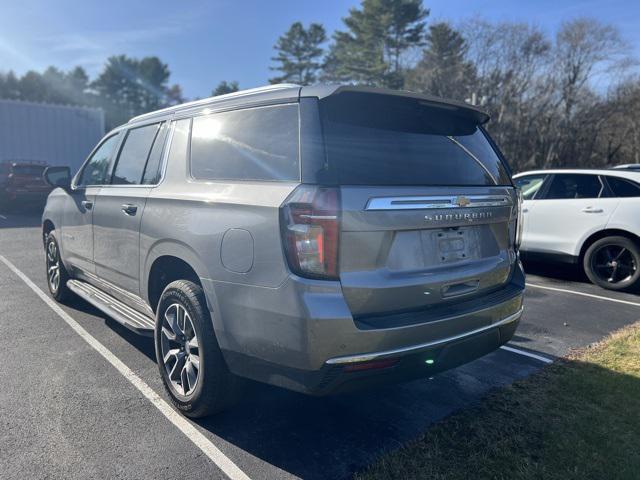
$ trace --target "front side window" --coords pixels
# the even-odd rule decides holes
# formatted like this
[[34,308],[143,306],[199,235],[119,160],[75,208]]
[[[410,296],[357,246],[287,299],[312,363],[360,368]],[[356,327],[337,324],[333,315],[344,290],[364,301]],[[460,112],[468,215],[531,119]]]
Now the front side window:
[[103,142],[94,153],[85,165],[76,185],[83,187],[91,185],[103,185],[107,179],[112,165],[114,150],[118,142],[119,133],[110,137]]
[[528,200],[534,199],[536,195],[540,190],[544,182],[546,175],[527,175],[529,176],[520,177],[514,180],[514,185],[521,190],[523,199]]
[[254,180],[277,181],[299,181],[300,172],[298,154],[299,142],[298,104],[287,104],[274,106],[251,108],[200,116],[193,119],[191,138],[191,173],[194,178],[208,180]]
[[569,199],[592,198],[598,198],[603,188],[602,184],[597,175],[579,174],[555,174],[547,192],[544,197],[546,199]]
[[159,124],[154,124],[141,127],[135,128],[128,131],[119,155],[113,175],[111,183],[117,185],[136,185],[141,183],[146,163],[148,158],[158,130]]
[[630,180],[625,179],[617,177],[607,176],[606,179],[615,197],[640,197],[640,185]]

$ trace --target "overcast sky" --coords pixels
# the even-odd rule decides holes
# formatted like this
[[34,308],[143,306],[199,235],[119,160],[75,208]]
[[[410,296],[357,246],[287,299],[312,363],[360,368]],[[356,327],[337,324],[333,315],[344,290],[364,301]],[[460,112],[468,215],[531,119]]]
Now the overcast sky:
[[[66,70],[80,64],[94,77],[108,56],[122,53],[132,56],[156,55],[168,64],[172,73],[171,82],[182,85],[186,97],[207,96],[220,80],[237,80],[244,89],[265,84],[272,74],[269,67],[275,41],[294,21],[321,22],[329,32],[342,27],[341,20],[352,6],[359,4],[358,0],[273,0],[269,1],[249,0],[111,0],[107,2],[80,0],[0,0],[0,71],[13,70],[20,74],[29,69],[43,70],[50,64]],[[580,16],[591,16],[618,27],[627,41],[633,46],[636,56],[640,56],[640,2],[632,0],[587,1],[571,0],[477,0],[433,0],[423,2],[432,11],[428,21],[447,20],[457,23],[478,14],[490,20],[530,21],[553,34],[562,21]]]

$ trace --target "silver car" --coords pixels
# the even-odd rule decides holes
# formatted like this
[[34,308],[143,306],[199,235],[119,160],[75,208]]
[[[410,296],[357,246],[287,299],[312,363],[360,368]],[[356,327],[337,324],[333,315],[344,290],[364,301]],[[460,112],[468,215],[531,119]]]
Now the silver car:
[[310,394],[329,394],[377,384],[428,377],[491,352],[512,338],[522,312],[524,276],[518,255],[520,202],[503,158],[483,128],[488,114],[469,105],[417,94],[351,86],[315,86],[277,85],[201,100],[139,116],[107,134],[74,177],[63,167],[50,167],[44,175],[56,189],[50,194],[42,220],[48,284],[53,298],[63,300],[71,291],[135,332],[154,336],[160,375],[173,402],[186,416],[199,417],[221,410],[237,396],[241,376]]

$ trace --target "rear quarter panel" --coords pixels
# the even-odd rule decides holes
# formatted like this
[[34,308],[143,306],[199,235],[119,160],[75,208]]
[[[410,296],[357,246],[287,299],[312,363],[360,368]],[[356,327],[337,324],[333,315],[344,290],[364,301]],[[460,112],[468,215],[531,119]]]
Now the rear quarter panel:
[[619,203],[616,209],[613,213],[607,225],[607,228],[612,229],[619,229],[627,231],[640,237],[640,198],[621,198]]

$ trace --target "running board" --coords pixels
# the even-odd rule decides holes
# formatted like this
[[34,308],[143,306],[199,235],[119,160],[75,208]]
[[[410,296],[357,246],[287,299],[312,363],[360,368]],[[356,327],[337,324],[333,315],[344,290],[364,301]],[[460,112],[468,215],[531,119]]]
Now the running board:
[[137,311],[115,298],[90,284],[78,280],[72,279],[67,282],[68,288],[80,297],[105,313],[124,326],[138,334],[149,336],[153,335],[155,324],[154,319]]

